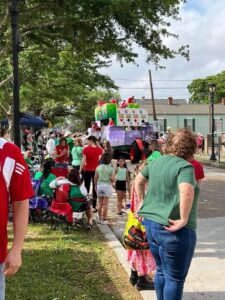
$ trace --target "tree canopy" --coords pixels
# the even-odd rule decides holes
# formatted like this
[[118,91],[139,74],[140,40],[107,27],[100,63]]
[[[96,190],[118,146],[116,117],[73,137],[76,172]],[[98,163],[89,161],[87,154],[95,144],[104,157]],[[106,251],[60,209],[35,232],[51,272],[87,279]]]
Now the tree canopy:
[[192,80],[192,84],[188,85],[188,89],[191,95],[190,100],[191,103],[209,103],[209,98],[208,83],[212,83],[216,84],[216,90],[214,102],[216,103],[220,103],[222,98],[225,97],[225,71],[222,72],[218,74],[209,76],[205,78]]
[[[134,44],[146,49],[147,61],[159,65],[161,59],[169,59],[178,54],[188,58],[188,47],[182,46],[178,49],[170,49],[164,42],[165,38],[172,37],[177,38],[175,34],[169,32],[170,20],[178,18],[180,4],[185,0],[170,0],[164,1],[154,0],[49,0],[19,0],[20,12],[19,16],[20,36],[20,72],[21,94],[21,109],[41,114],[48,112],[70,113],[82,106],[82,102],[92,90],[102,88],[109,89],[117,89],[108,76],[104,76],[99,73],[99,68],[110,65],[110,58],[114,55],[121,62],[134,62],[137,55],[134,49]],[[11,35],[9,7],[11,0],[2,0],[0,6],[0,107],[3,114],[9,118],[11,111],[12,87],[11,76],[12,72],[11,59]]]

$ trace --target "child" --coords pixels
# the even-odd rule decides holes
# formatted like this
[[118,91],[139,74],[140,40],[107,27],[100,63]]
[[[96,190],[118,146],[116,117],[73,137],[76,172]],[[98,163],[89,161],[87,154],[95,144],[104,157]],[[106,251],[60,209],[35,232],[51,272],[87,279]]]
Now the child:
[[124,207],[126,207],[126,190],[128,190],[129,196],[130,199],[130,179],[129,172],[127,168],[125,159],[122,157],[120,157],[117,162],[116,175],[116,180],[115,187],[117,195],[117,215],[123,215],[124,213],[122,210],[122,203],[124,198],[125,202]]
[[[136,285],[136,287],[139,291],[142,290],[150,290],[154,289],[154,284],[152,278],[155,271],[155,262],[152,254],[149,249],[145,250],[127,250],[127,259],[130,264],[131,270],[130,282],[132,285]],[[140,201],[136,193],[134,185],[135,183],[135,177],[132,185],[131,198],[131,211],[135,214],[137,214],[140,205]],[[147,162],[144,162],[139,165],[137,165],[134,172],[134,177],[146,166]]]
[[115,180],[115,175],[113,167],[111,165],[111,155],[108,153],[104,153],[101,158],[101,165],[98,166],[95,172],[94,182],[98,198],[98,222],[101,224],[107,224],[108,205],[109,199],[112,194],[112,184]]

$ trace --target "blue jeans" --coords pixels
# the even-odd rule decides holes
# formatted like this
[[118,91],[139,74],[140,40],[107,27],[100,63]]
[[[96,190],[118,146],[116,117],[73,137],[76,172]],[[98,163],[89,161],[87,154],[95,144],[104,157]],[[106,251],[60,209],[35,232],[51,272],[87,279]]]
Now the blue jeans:
[[4,300],[5,298],[5,276],[3,274],[4,269],[4,265],[2,262],[0,265],[0,300]]
[[196,231],[190,228],[184,227],[175,232],[166,231],[161,224],[148,220],[144,220],[148,242],[156,263],[156,271],[154,283],[157,296],[157,300],[181,300],[182,298],[184,282],[188,272],[194,252],[196,241]]

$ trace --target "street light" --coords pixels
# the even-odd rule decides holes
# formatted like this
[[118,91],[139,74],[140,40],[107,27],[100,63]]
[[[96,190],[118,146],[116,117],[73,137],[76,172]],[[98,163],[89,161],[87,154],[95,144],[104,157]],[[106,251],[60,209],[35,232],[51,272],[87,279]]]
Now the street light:
[[18,55],[19,49],[19,43],[18,22],[19,11],[18,4],[19,0],[12,0],[10,9],[11,15],[12,37],[12,43],[13,65],[13,101],[12,105],[13,111],[13,132],[14,142],[19,148],[21,144],[20,137],[20,107],[19,86],[19,59]]
[[217,160],[215,154],[214,134],[215,129],[214,114],[214,98],[216,87],[217,86],[213,83],[209,83],[211,84],[208,84],[209,96],[210,100],[211,112],[211,128],[212,144],[212,148],[210,160],[215,161]]

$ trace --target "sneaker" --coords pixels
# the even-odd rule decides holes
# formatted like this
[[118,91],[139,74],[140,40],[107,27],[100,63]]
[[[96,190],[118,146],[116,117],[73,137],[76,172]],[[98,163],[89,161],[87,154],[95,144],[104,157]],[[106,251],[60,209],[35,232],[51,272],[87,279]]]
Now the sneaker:
[[154,283],[152,279],[148,276],[138,276],[137,281],[136,287],[138,291],[145,290],[152,290],[156,289],[154,287]]
[[138,276],[138,275],[137,271],[135,271],[131,269],[130,282],[134,287],[137,282]]

